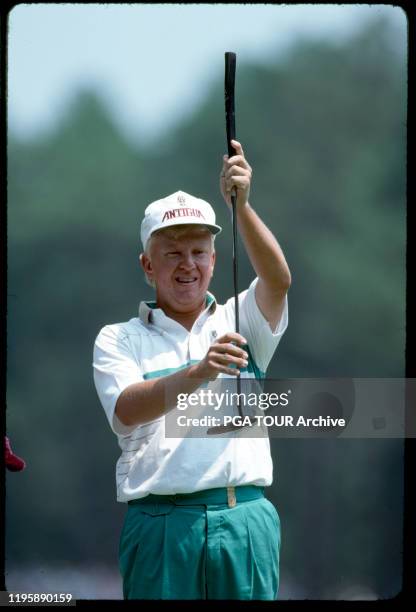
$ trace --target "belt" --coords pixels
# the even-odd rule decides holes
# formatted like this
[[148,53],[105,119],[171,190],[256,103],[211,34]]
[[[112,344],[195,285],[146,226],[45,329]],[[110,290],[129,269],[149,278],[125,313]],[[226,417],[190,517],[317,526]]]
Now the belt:
[[177,505],[214,504],[228,504],[229,507],[234,507],[237,503],[259,499],[264,496],[264,487],[253,485],[244,485],[240,486],[233,486],[203,490],[191,493],[164,495],[148,494],[147,496],[129,501],[128,504],[142,504],[160,502],[171,502]]

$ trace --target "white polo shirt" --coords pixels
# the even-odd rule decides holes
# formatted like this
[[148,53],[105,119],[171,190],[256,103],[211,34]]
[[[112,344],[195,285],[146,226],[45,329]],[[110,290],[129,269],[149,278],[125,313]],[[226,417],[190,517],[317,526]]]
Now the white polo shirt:
[[[114,411],[118,397],[125,388],[134,383],[171,374],[203,359],[213,341],[224,334],[235,330],[235,315],[234,296],[223,305],[217,304],[214,296],[208,291],[205,310],[201,313],[190,331],[168,316],[153,302],[140,302],[139,316],[126,322],[104,326],[97,336],[94,347],[93,368],[96,389],[111,428],[118,438],[121,454],[116,466],[117,501],[122,502],[144,497],[150,493],[163,495],[193,492],[210,488],[253,484],[261,486],[270,486],[273,478],[273,468],[268,437],[240,437],[230,434],[212,437],[182,438],[165,437],[165,415],[143,425],[126,427],[121,423]],[[281,319],[273,332],[258,306],[255,297],[256,277],[247,289],[239,294],[240,322],[240,333],[248,342],[249,366],[241,371],[241,378],[263,378],[275,350],[288,324],[288,309],[287,296]]]

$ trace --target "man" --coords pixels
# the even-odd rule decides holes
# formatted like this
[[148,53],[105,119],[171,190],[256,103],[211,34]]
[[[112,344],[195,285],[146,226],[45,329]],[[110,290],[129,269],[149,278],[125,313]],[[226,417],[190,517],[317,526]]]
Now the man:
[[141,227],[143,250],[140,259],[147,281],[156,289],[156,302],[141,302],[138,316],[125,323],[105,326],[96,339],[94,350],[94,378],[97,391],[112,429],[117,436],[122,453],[117,464],[117,501],[129,503],[120,539],[119,560],[124,599],[276,599],[279,579],[280,521],[276,509],[264,496],[264,488],[272,483],[272,463],[268,437],[246,439],[236,434],[198,438],[174,438],[165,435],[166,416],[175,406],[167,400],[176,390],[190,394],[204,382],[223,377],[262,377],[287,326],[287,294],[291,281],[289,269],[277,241],[249,204],[252,171],[239,142],[231,141],[236,154],[230,158],[224,155],[219,187],[227,206],[231,207],[231,191],[235,189],[238,228],[256,275],[250,287],[239,295],[241,334],[235,333],[234,297],[221,306],[208,290],[215,263],[214,237],[221,229],[215,222],[215,213],[209,204],[182,191],[148,205]]

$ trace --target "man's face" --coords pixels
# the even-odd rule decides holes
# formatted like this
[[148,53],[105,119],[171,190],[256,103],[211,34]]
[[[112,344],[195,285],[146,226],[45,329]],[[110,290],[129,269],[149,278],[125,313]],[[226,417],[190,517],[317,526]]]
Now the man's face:
[[175,229],[170,228],[154,234],[151,240],[148,254],[143,254],[141,261],[144,270],[149,278],[155,282],[158,306],[171,314],[177,312],[182,314],[196,310],[204,303],[206,293],[213,273],[215,261],[215,253],[213,249],[210,231],[204,228],[191,226],[182,228],[180,233],[175,236]]

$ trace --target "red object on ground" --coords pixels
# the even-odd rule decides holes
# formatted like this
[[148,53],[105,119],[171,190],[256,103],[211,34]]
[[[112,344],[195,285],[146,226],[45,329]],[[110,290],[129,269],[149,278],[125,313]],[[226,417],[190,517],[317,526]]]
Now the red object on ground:
[[25,461],[21,458],[13,453],[9,440],[7,436],[5,436],[5,458],[6,468],[12,471],[19,471],[23,470],[26,466]]

